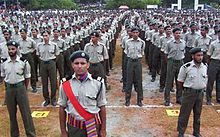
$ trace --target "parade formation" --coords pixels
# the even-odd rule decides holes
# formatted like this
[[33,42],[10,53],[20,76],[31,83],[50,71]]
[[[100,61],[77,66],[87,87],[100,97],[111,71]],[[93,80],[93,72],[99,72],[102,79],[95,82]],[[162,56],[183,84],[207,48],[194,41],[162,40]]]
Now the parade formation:
[[[206,105],[211,106],[216,104],[220,104],[220,12],[213,10],[200,11],[182,10],[156,10],[106,10],[60,11],[56,12],[50,11],[29,11],[22,14],[11,12],[2,13],[0,22],[1,28],[0,33],[1,81],[5,88],[5,95],[3,104],[8,110],[10,125],[10,136],[15,137],[19,136],[19,130],[17,122],[17,105],[19,108],[23,120],[26,136],[31,137],[37,136],[32,118],[27,89],[31,89],[32,94],[37,94],[42,93],[42,107],[47,107],[51,105],[55,109],[59,105],[59,117],[60,133],[62,137],[104,137],[108,136],[106,126],[106,114],[107,98],[106,93],[112,90],[108,77],[115,65],[114,62],[117,48],[121,50],[121,68],[117,71],[121,73],[121,83],[124,103],[124,107],[128,108],[132,105],[137,105],[140,109],[144,106],[143,75],[146,71],[151,78],[150,82],[155,83],[157,78],[159,79],[158,94],[163,93],[163,103],[164,107],[169,107],[175,104],[180,105],[180,112],[177,125],[177,137],[183,137],[186,130],[191,112],[193,109],[193,135],[196,137],[201,137],[200,128],[200,122],[203,104],[203,96],[205,99]],[[132,90],[136,91],[137,96],[136,100],[136,104],[131,104]],[[216,101],[213,101],[212,92],[216,86]],[[175,92],[176,97],[174,101],[170,94]],[[145,64],[148,69],[143,71]],[[41,85],[40,91],[37,85]]]

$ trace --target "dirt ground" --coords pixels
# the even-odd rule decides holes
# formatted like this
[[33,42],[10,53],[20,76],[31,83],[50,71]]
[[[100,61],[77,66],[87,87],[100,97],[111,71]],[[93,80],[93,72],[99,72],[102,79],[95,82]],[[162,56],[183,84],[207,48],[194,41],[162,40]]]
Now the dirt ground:
[[[111,72],[111,74],[108,78],[108,82],[112,88],[107,92],[107,98],[108,102],[107,107],[107,136],[110,137],[174,137],[178,136],[176,130],[178,117],[169,117],[166,113],[166,109],[179,109],[180,106],[174,103],[172,107],[163,107],[163,93],[159,93],[159,76],[154,83],[150,82],[151,77],[147,74],[148,70],[146,65],[143,65],[143,78],[144,100],[143,99],[144,106],[141,108],[136,106],[136,93],[132,92],[131,107],[124,107],[124,93],[122,93],[122,83],[120,83],[121,75],[121,50],[118,45],[116,51],[116,56],[114,60],[114,68]],[[38,137],[56,137],[60,136],[59,122],[58,111],[58,107],[40,107],[43,101],[43,97],[41,91],[40,83],[38,83],[39,87],[39,93],[34,94],[29,92],[29,99],[32,111],[39,110],[46,110],[50,111],[50,112],[47,118],[34,118],[34,122],[37,134]],[[201,134],[205,137],[216,137],[220,136],[220,114],[216,110],[220,109],[220,106],[214,102],[216,104],[213,106],[206,106],[204,100],[204,105],[202,113],[201,126]],[[5,106],[0,106],[0,137],[10,137],[9,131],[10,127],[8,114]],[[192,121],[193,115],[191,115],[186,133],[186,137],[191,136],[192,132]],[[18,118],[21,135],[22,137],[25,136],[25,133],[22,120],[18,111]],[[3,104],[4,96],[4,87],[2,84],[0,87],[0,104]],[[175,93],[172,93],[172,102],[175,102]]]

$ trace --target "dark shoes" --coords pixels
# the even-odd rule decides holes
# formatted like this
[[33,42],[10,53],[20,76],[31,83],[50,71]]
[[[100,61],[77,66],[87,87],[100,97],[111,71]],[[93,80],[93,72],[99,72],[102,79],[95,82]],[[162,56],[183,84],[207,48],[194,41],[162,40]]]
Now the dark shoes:
[[128,102],[128,100],[125,102],[125,106],[130,106],[130,99]]
[[166,106],[170,106],[170,102],[167,101],[163,104]]
[[140,99],[137,103],[138,106],[141,107],[143,106],[143,104],[141,100]]
[[44,107],[48,106],[50,103],[50,101],[46,100],[43,104]]
[[161,92],[164,92],[164,88],[160,88],[159,91],[159,92],[163,93]]
[[198,137],[202,137],[200,133],[193,133],[193,136]]

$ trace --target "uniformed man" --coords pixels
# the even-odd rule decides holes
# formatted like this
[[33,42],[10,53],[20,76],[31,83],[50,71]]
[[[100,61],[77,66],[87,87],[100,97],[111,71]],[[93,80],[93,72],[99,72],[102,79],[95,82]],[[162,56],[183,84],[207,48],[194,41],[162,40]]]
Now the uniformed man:
[[60,105],[59,115],[60,121],[60,125],[62,137],[86,137],[91,135],[101,137],[106,137],[106,111],[105,106],[107,102],[105,92],[105,86],[103,82],[99,76],[98,80],[92,78],[91,74],[87,72],[90,64],[89,61],[89,56],[86,52],[82,51],[75,51],[70,57],[71,63],[72,69],[73,67],[75,73],[69,78],[60,85],[60,88],[58,104]]
[[196,33],[196,25],[195,23],[191,23],[190,26],[190,32],[186,34],[183,40],[186,42],[186,47],[184,62],[186,63],[192,60],[191,55],[189,52],[194,46],[196,38],[200,36],[198,35],[200,34]]
[[6,93],[6,103],[9,114],[10,122],[10,133],[12,137],[18,137],[19,135],[19,129],[17,119],[17,105],[18,105],[21,112],[21,114],[24,124],[26,135],[29,137],[36,137],[34,125],[31,115],[28,98],[26,90],[28,86],[30,77],[31,77],[30,70],[30,66],[27,60],[24,60],[17,55],[18,47],[18,43],[14,41],[10,41],[8,42],[7,42],[9,58],[3,63],[1,70],[1,76],[4,77]]
[[184,89],[181,108],[180,109],[180,114],[178,120],[178,125],[177,129],[179,133],[178,137],[184,137],[185,130],[186,130],[189,119],[191,112],[192,109],[194,114],[193,121],[193,135],[196,137],[201,137],[200,130],[200,118],[202,110],[203,97],[207,82],[207,67],[208,66],[203,63],[202,64],[204,50],[201,48],[194,48],[189,51],[192,55],[193,60],[192,61],[185,64],[180,68],[180,71],[178,77],[178,83],[181,89]]
[[200,32],[201,34],[201,36],[197,37],[195,41],[195,47],[199,47],[203,49],[204,51],[205,49],[205,52],[203,56],[203,62],[206,63],[207,63],[208,57],[206,53],[208,51],[209,47],[210,43],[211,45],[211,39],[213,39],[209,36],[208,35],[208,30],[209,30],[208,26],[201,26]]
[[31,82],[32,92],[35,93],[37,92],[36,85],[36,75],[34,60],[33,55],[37,53],[35,53],[36,51],[36,43],[32,38],[28,37],[27,36],[27,30],[25,29],[21,29],[20,32],[21,38],[18,42],[20,46],[20,50],[22,57],[26,59],[29,63],[31,67]]
[[182,92],[177,84],[177,78],[179,71],[180,68],[183,64],[184,55],[185,51],[185,41],[181,40],[181,29],[179,28],[175,28],[174,27],[173,32],[174,39],[170,40],[166,45],[164,53],[166,54],[167,66],[167,71],[165,87],[164,100],[165,100],[164,104],[165,106],[169,106],[171,105],[170,100],[170,92],[173,86],[173,82],[175,78],[176,87],[177,91],[176,92],[176,103],[181,104],[181,102]]
[[94,78],[101,77],[104,79],[105,79],[105,76],[104,65],[106,61],[109,57],[108,56],[108,52],[106,46],[99,42],[99,33],[96,31],[95,31],[90,34],[91,40],[89,44],[88,42],[85,46],[84,51],[88,53],[90,57],[89,62],[90,62],[89,73],[91,73]]
[[127,65],[127,69],[126,71],[127,75],[127,79],[125,91],[125,106],[129,106],[130,104],[131,93],[132,89],[132,85],[136,82],[136,86],[135,90],[137,91],[137,105],[141,107],[143,106],[142,102],[143,98],[143,94],[142,79],[142,68],[141,59],[144,54],[145,44],[145,42],[138,37],[139,35],[139,28],[135,27],[131,29],[132,33],[132,38],[127,40],[125,43],[125,51],[124,51],[128,58]]
[[[43,38],[40,36],[39,35],[38,29],[37,28],[33,28],[31,29],[32,39],[36,42],[36,46],[37,45],[42,42],[43,42]],[[37,57],[36,52],[35,52],[31,55],[33,55],[34,65],[35,69],[34,67],[36,77],[36,81],[38,81],[38,75],[39,77],[38,73],[39,75],[38,71],[40,67],[39,64],[40,64],[38,56]]]
[[[59,54],[59,52],[58,47],[56,43],[51,42],[49,38],[50,36],[48,31],[45,31],[42,33],[43,35],[44,42],[38,44],[36,53],[39,57],[40,61],[40,73],[42,80],[43,92],[43,96],[45,100],[45,101],[43,104],[43,106],[47,106],[51,103],[52,106],[56,106],[56,87],[57,82],[56,67],[56,58]],[[48,85],[48,79],[49,77],[51,88],[51,96],[49,96]]]
[[207,85],[206,94],[207,104],[210,105],[213,103],[211,101],[212,97],[212,93],[214,82],[216,82],[216,99],[219,104],[220,102],[220,28],[218,31],[218,39],[212,42],[208,51],[207,54],[209,57],[209,61],[207,61],[211,63],[209,63],[208,72],[208,81]]

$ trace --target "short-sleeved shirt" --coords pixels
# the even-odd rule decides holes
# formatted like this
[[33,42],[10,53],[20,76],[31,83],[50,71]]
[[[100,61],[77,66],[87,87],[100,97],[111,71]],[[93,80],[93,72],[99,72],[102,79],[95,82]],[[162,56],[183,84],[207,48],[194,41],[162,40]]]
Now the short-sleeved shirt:
[[19,45],[20,53],[23,54],[33,53],[36,49],[36,43],[32,38],[28,37],[25,39],[27,40],[21,39],[18,41]]
[[199,89],[205,89],[207,84],[207,66],[203,63],[201,63],[199,67],[196,66],[194,62],[195,61],[190,61],[192,62],[189,62],[185,64],[181,67],[178,75],[178,79],[177,80],[184,83],[183,86],[188,88]]
[[144,41],[139,38],[136,40],[135,41],[132,37],[131,39],[128,39],[125,43],[125,49],[124,51],[126,55],[127,53],[127,57],[134,59],[136,59],[140,58],[144,55],[145,43]]
[[8,50],[8,46],[7,48],[6,42],[2,42],[1,44],[0,42],[0,57],[5,59],[9,57]]
[[4,77],[4,81],[10,84],[15,84],[17,83],[25,80],[25,78],[30,78],[31,76],[30,70],[30,66],[27,60],[23,61],[19,59],[21,58],[18,56],[17,56],[15,61],[13,62],[10,58],[6,58],[8,59],[2,64],[1,71],[1,76]]
[[187,33],[185,36],[184,40],[186,43],[186,47],[194,47],[195,41],[198,36],[199,38],[199,34],[197,33],[191,34],[193,33]]
[[197,39],[195,41],[195,47],[198,47],[204,49],[206,51],[208,51],[209,47],[210,43],[211,45],[211,40],[212,38],[211,37],[207,35],[206,37],[201,36],[197,37]]
[[38,44],[37,49],[36,55],[37,54],[39,56],[40,60],[44,61],[53,60],[51,59],[56,59],[56,55],[57,56],[59,55],[59,51],[58,47],[56,43],[50,41],[48,44],[46,44],[43,42]]
[[59,38],[58,39],[54,39],[53,37],[52,42],[53,42],[57,44],[59,52],[61,53],[66,50],[67,47],[64,45],[66,44],[64,40]]
[[170,59],[176,60],[180,60],[184,59],[185,55],[184,57],[185,49],[185,41],[181,40],[178,42],[174,39],[173,39],[169,41],[166,46],[165,49],[164,53],[167,54],[167,58]]
[[[85,110],[93,114],[95,114],[99,112],[100,111],[100,107],[104,106],[107,104],[105,92],[106,92],[105,85],[105,84],[91,77],[91,74],[88,73],[87,79],[82,82],[77,79],[75,75],[75,74],[71,77],[73,78],[68,81],[70,81],[71,89],[79,103],[80,103]],[[67,99],[67,97],[63,88],[63,86],[61,83],[60,87],[58,103],[61,106],[66,107],[65,111],[69,114],[73,115],[79,120],[84,120],[78,113],[73,106],[69,99]]]
[[173,39],[173,36],[167,37],[168,36],[164,36],[160,38],[159,42],[161,49],[161,50],[163,53],[168,42],[169,41]]
[[99,63],[103,61],[105,60],[103,59],[107,59],[109,58],[107,49],[105,45],[99,42],[97,43],[99,44],[95,45],[91,42],[89,43],[87,43],[84,48],[84,51],[88,53],[90,58],[89,61],[91,63]]
[[208,55],[212,58],[210,59],[215,59],[220,60],[220,40],[218,39],[216,40],[211,43],[208,51],[207,54]]

